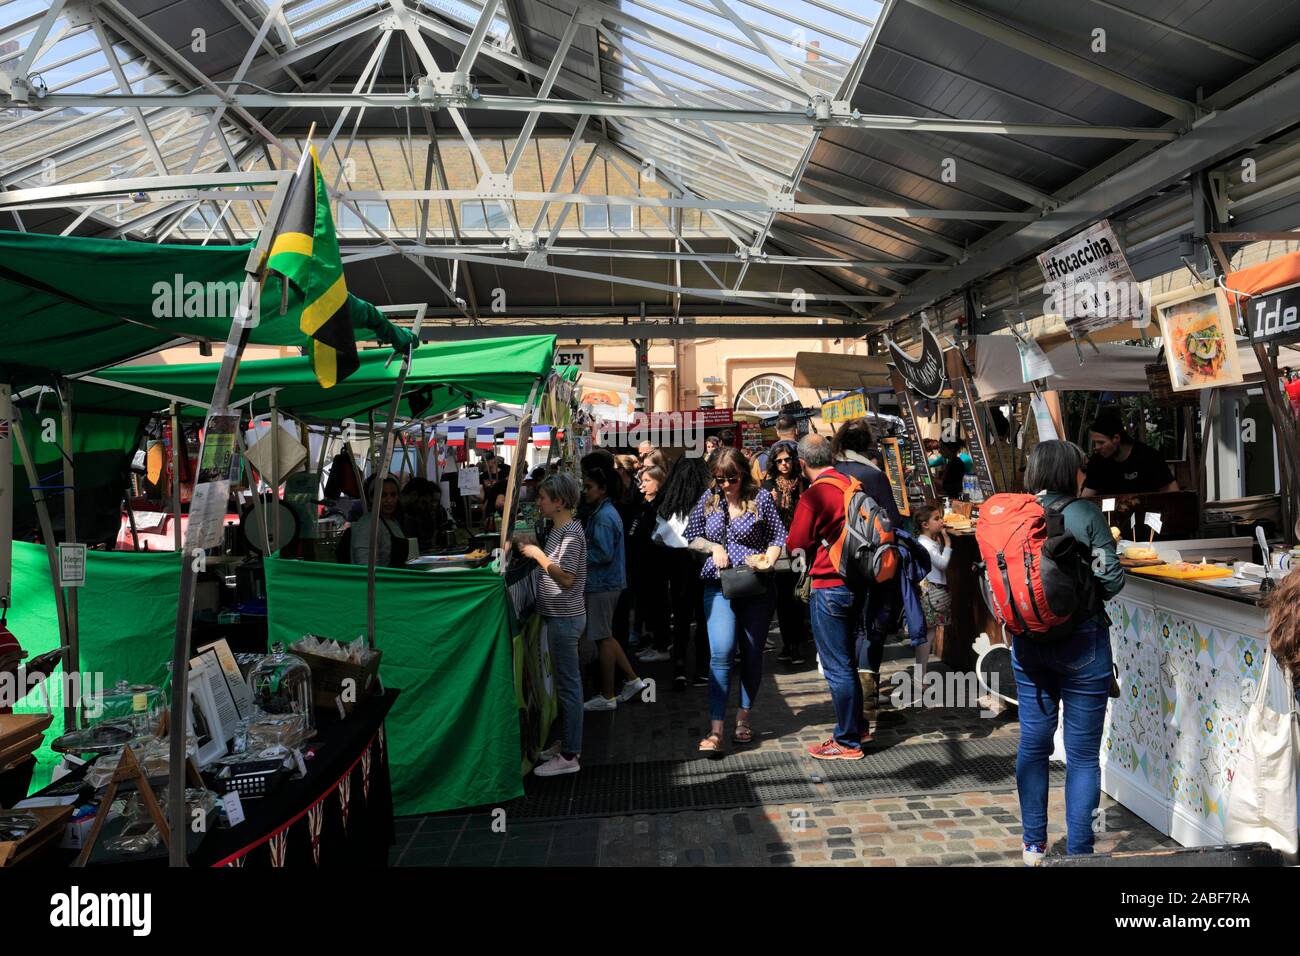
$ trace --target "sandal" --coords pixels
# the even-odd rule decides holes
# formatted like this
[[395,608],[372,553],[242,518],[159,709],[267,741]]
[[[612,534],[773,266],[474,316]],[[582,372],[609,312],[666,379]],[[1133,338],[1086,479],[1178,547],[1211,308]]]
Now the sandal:
[[698,748],[698,752],[720,757],[724,751],[721,735],[715,732],[711,732],[699,742]]
[[743,721],[738,719],[732,738],[733,742],[739,744],[744,744],[751,743],[754,739],[754,734],[751,725],[747,720]]

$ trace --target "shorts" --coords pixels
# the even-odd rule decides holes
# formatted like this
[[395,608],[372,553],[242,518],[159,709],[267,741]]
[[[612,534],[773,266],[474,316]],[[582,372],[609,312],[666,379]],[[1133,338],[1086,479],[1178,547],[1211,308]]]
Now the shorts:
[[922,585],[922,606],[927,629],[949,625],[951,618],[951,594],[948,587],[925,580]]
[[586,594],[587,628],[586,634],[589,639],[596,642],[614,637],[613,625],[616,609],[622,590],[615,591],[590,592]]

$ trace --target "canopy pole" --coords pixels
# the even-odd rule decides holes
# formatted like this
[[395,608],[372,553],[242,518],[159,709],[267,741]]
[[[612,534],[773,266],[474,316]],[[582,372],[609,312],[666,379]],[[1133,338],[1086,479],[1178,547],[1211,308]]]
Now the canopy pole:
[[[412,363],[413,348],[408,348],[402,362],[390,404],[379,457],[372,475],[371,504],[372,519],[369,530],[370,536],[367,567],[367,641],[370,648],[375,648],[375,618],[377,550],[381,520],[380,503],[386,475],[381,474],[380,467],[387,467],[393,434],[393,429],[404,385]],[[374,413],[372,409],[369,413],[373,442]],[[418,339],[418,321],[416,333]]]
[[[520,487],[527,470],[527,450],[531,437],[532,416],[539,389],[543,380],[540,376],[534,383],[520,416],[515,449],[515,461],[507,491],[499,546],[502,554],[499,571],[504,577],[508,562],[504,556],[513,536],[519,501],[519,497],[516,492]],[[524,438],[527,431],[528,438]]]
[[[65,675],[71,675],[79,665],[72,655],[66,610],[63,598],[63,590],[59,585],[59,563],[51,521],[44,491],[40,487],[34,463],[25,435],[20,410],[13,405],[12,429],[31,491],[49,563],[60,636],[60,642],[64,650],[62,661]],[[64,700],[64,715],[65,727],[75,729],[77,725],[76,704]]]
[[181,437],[176,403],[169,404],[170,453],[172,477],[171,484],[171,506],[173,521],[174,549],[179,553],[182,549],[181,505],[180,500],[180,457],[177,450]]
[[[11,605],[12,575],[13,507],[14,475],[12,457],[12,443],[5,441],[0,443],[0,614],[5,614]],[[12,390],[9,384],[0,382],[0,423],[8,422],[13,418],[12,403]]]
[[277,395],[274,391],[270,397],[271,457],[271,519],[272,525],[269,535],[273,540],[275,549],[278,551],[281,545],[280,528],[280,483],[281,479],[279,454],[280,440],[280,428]]
[[[180,556],[180,586],[171,669],[169,785],[168,817],[170,826],[169,862],[172,867],[187,866],[187,825],[181,825],[188,817],[185,800],[188,714],[188,663],[197,568],[182,549]],[[209,408],[209,422],[214,415],[227,415],[235,373],[257,318],[255,310],[260,298],[263,262],[279,224],[284,202],[295,176],[285,176],[280,179],[258,239],[247,258],[241,296],[232,321]],[[204,447],[211,434],[211,427],[204,430]],[[203,462],[205,448],[200,448],[199,463]]]
[[[59,383],[62,408],[62,426],[64,490],[64,519],[65,523],[64,542],[77,543],[75,503],[75,457],[72,414],[73,383],[63,378]],[[64,592],[68,623],[67,642],[69,646],[68,657],[75,663],[75,672],[79,672],[80,665],[79,646],[79,609],[77,588],[65,588]],[[74,706],[73,711],[74,718],[79,717],[78,708]],[[76,729],[78,725],[74,723],[69,729]]]

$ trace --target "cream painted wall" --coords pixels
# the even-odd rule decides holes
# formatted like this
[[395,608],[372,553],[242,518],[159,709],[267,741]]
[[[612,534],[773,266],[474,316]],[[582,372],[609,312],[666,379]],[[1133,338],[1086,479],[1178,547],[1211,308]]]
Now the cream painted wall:
[[[780,375],[793,382],[795,357],[800,351],[852,354],[865,353],[866,344],[855,340],[835,344],[833,338],[815,339],[725,340],[714,338],[692,340],[651,342],[648,359],[653,378],[671,369],[671,390],[673,404],[664,409],[656,401],[655,410],[685,410],[699,408],[699,394],[715,394],[715,407],[733,407],[737,395],[752,378],[768,374]],[[631,375],[635,368],[635,353],[632,344],[599,341],[591,343],[593,368],[597,371]],[[796,389],[799,399],[808,407],[818,403],[813,389]],[[704,379],[715,377],[723,380],[720,384],[706,384]],[[656,389],[656,399],[665,394],[666,389]]]

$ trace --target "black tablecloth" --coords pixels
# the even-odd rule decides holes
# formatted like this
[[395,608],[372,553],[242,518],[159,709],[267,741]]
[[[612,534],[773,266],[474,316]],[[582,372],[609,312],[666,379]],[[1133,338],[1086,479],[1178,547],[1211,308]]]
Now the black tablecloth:
[[[270,796],[242,802],[246,820],[234,828],[211,830],[189,856],[190,866],[278,867],[283,866],[385,866],[395,838],[385,719],[400,691],[387,690],[360,703],[346,720],[318,711],[317,736],[308,745],[316,754],[308,763],[306,777],[284,783]],[[64,863],[71,863],[76,853],[60,850]],[[164,857],[152,862],[166,863]],[[47,855],[45,863],[55,862]]]

